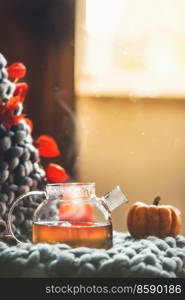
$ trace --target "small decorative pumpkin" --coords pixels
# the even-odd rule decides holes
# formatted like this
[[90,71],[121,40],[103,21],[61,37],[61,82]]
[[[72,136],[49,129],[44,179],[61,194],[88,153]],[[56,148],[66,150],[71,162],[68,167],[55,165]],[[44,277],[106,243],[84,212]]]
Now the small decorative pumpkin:
[[168,205],[159,205],[160,199],[158,195],[154,200],[152,205],[148,205],[144,203],[140,202],[136,202],[136,203],[132,205],[128,213],[127,220],[127,226],[130,233],[134,238],[140,238],[152,235],[162,238],[167,236],[171,236],[175,237],[180,233],[182,221],[181,214],[180,210],[172,206]]

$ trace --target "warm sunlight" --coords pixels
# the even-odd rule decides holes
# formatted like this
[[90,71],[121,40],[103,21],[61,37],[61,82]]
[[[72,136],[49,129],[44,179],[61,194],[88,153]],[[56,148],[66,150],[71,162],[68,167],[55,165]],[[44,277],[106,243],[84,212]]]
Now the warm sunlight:
[[76,94],[87,95],[118,96],[128,95],[133,96],[166,97],[183,96],[185,93],[185,43],[184,39],[185,33],[185,0],[178,0],[174,1],[166,0],[153,0],[149,1],[145,0],[116,0],[79,0],[77,5],[76,54]]

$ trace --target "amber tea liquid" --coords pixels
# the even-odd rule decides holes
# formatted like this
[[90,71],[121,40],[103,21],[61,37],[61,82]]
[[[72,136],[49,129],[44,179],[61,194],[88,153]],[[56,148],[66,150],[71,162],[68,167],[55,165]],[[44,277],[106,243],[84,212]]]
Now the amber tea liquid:
[[52,221],[54,222],[37,222],[33,223],[32,237],[33,243],[44,243],[44,242],[52,244],[57,243],[65,243],[73,247],[80,247],[101,248],[108,249],[112,247],[112,225],[108,224],[95,223],[87,222],[61,222],[63,221],[58,222]]

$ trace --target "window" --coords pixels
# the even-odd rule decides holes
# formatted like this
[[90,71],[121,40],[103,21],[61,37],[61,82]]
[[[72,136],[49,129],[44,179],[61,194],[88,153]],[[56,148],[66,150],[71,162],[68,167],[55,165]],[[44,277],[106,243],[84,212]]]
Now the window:
[[77,0],[77,7],[76,30],[76,68],[75,75],[77,95],[112,96],[118,97],[126,96],[157,97],[183,97],[185,94],[185,0],[139,0]]

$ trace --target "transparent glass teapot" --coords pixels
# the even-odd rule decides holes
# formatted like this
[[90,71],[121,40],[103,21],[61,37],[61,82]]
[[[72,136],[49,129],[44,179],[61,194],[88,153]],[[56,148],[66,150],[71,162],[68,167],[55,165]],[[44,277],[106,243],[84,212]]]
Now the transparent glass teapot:
[[127,199],[118,186],[111,192],[100,198],[96,197],[95,190],[95,183],[63,183],[59,184],[47,184],[45,191],[36,191],[30,192],[16,199],[9,212],[8,219],[8,225],[9,233],[19,242],[13,233],[11,220],[12,212],[17,203],[27,197],[36,195],[43,198],[43,200],[34,213],[32,227],[32,243],[65,243],[73,247],[80,247],[82,246],[94,248],[102,248],[109,249],[112,245],[112,232],[111,211],[120,204],[127,201]]

